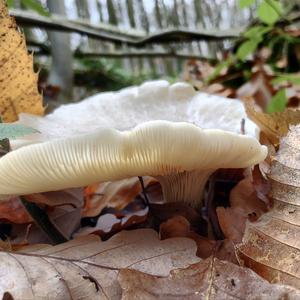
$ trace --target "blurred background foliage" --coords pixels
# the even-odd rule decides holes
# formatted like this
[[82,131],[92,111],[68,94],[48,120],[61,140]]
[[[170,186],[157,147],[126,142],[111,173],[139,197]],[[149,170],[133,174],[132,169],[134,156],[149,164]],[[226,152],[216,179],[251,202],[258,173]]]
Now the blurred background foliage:
[[[167,78],[172,81],[181,80],[190,81],[198,89],[231,97],[252,97],[264,109],[269,112],[281,111],[287,106],[298,107],[300,96],[300,79],[299,75],[300,65],[300,5],[298,1],[280,0],[123,0],[9,0],[8,4],[19,25],[23,27],[30,50],[34,50],[36,67],[40,72],[40,86],[46,98],[54,107],[63,102],[76,101],[99,91],[115,90],[131,85],[138,84],[148,79]],[[38,22],[24,23],[22,16],[29,12],[45,18],[58,15],[65,20],[79,20],[89,26],[108,26],[114,30],[120,30],[120,34],[135,34],[139,36],[146,36],[164,30],[182,29],[191,31],[224,34],[224,38],[215,39],[199,37],[182,39],[182,34],[168,43],[164,41],[146,44],[142,47],[135,47],[126,43],[116,43],[82,34],[50,30],[47,26],[40,27]],[[236,38],[227,38],[228,33],[236,34]]]

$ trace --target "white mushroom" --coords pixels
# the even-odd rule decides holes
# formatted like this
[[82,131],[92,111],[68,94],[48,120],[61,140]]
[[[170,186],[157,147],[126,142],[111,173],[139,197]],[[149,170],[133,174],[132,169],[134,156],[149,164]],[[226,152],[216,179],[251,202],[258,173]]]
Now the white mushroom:
[[266,157],[267,149],[263,146],[253,137],[216,129],[202,129],[195,125],[184,122],[156,121],[149,121],[141,124],[128,131],[121,131],[111,128],[102,128],[93,133],[28,145],[11,152],[0,159],[0,196],[15,194],[28,194],[82,186],[101,181],[116,180],[136,176],[149,175],[155,177],[160,181],[166,201],[183,201],[196,205],[200,202],[205,183],[210,175],[218,168],[242,168],[251,166],[261,161]]
[[[243,104],[239,101],[197,92],[189,84],[179,83],[171,85],[165,80],[147,82],[138,87],[129,87],[118,92],[102,93],[75,104],[64,105],[45,117],[20,115],[20,123],[31,126],[41,132],[12,143],[14,151],[0,159],[0,198],[4,198],[8,195],[18,195],[49,191],[82,186],[101,181],[108,181],[137,176],[149,175],[155,177],[160,181],[166,201],[183,201],[196,205],[200,202],[205,184],[209,176],[218,168],[242,168],[251,166],[263,160],[267,152],[266,148],[257,142],[258,128],[246,116]],[[245,119],[245,135],[241,135],[241,120]]]
[[192,123],[202,128],[220,129],[237,133],[241,133],[241,120],[245,119],[245,134],[257,137],[259,131],[256,125],[252,121],[247,118],[243,104],[238,100],[196,92],[192,86],[186,83],[177,83],[170,85],[167,81],[161,80],[147,82],[138,87],[132,87],[124,89],[118,92],[101,93],[87,99],[78,103],[65,105],[61,106],[52,113],[44,117],[40,117],[23,114],[20,115],[20,123],[29,126],[38,130],[42,134],[35,134],[25,138],[12,141],[13,150],[28,143],[41,142],[60,137],[67,137],[82,133],[88,133],[93,131],[102,127],[114,128],[120,130],[128,130],[138,125],[148,121],[157,120],[166,120],[174,122],[187,122]]

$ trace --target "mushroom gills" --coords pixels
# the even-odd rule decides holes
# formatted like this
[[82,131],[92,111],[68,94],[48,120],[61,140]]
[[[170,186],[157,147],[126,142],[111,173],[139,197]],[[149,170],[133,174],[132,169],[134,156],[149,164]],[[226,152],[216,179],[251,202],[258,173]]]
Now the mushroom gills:
[[165,202],[183,202],[195,207],[201,206],[204,190],[207,181],[210,176],[215,170],[208,169],[210,170],[202,170],[186,171],[163,176],[158,176],[154,177],[160,182],[162,189]]

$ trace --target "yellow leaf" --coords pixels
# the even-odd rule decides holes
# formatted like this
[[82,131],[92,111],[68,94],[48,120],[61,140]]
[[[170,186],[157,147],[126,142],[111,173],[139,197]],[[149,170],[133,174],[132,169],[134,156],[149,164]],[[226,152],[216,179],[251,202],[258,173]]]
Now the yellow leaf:
[[254,122],[274,145],[278,144],[280,138],[286,135],[288,132],[290,125],[296,125],[300,123],[300,110],[295,110],[287,109],[282,112],[278,112],[270,114],[265,113],[256,111],[253,104],[246,100],[245,106],[248,117]]
[[18,113],[25,112],[40,115],[44,114],[44,110],[42,102],[42,96],[38,93],[37,84],[38,74],[33,71],[33,57],[27,53],[26,44],[24,36],[19,30],[13,18],[9,16],[5,1],[0,1],[0,114],[2,117],[4,122],[12,122],[18,120]]

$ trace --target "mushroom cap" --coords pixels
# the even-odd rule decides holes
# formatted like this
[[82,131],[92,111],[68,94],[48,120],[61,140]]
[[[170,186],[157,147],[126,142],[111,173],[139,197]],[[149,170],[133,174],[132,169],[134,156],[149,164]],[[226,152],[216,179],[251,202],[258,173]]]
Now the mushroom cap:
[[52,113],[44,117],[40,117],[24,114],[20,115],[20,123],[29,126],[38,130],[42,134],[35,134],[12,142],[13,150],[24,145],[36,142],[41,142],[60,137],[67,137],[82,133],[87,133],[102,127],[114,128],[120,130],[128,130],[144,122],[155,120],[166,120],[176,122],[187,122],[192,123],[202,128],[221,129],[237,133],[241,133],[241,120],[245,118],[245,134],[257,137],[259,132],[258,128],[252,121],[248,119],[242,102],[236,99],[230,99],[218,96],[197,92],[190,84],[184,83],[179,83],[171,84],[164,80],[159,80],[155,81],[149,81],[139,86],[129,87],[116,92],[111,92],[101,93],[74,104],[69,104],[61,106]]
[[260,145],[256,138],[216,129],[202,129],[192,124],[183,122],[151,121],[139,125],[129,131],[121,131],[111,128],[102,128],[91,134],[83,135],[34,144],[23,147],[9,153],[0,159],[0,195],[23,194],[28,194],[82,186],[101,181],[116,180],[129,177],[146,175],[159,176],[195,170],[211,170],[219,168],[241,168],[253,165],[263,160],[267,153],[267,148]]

